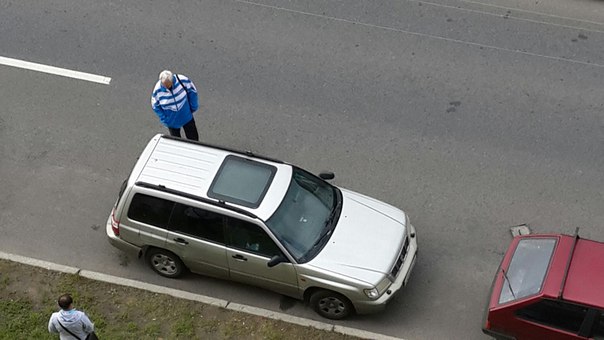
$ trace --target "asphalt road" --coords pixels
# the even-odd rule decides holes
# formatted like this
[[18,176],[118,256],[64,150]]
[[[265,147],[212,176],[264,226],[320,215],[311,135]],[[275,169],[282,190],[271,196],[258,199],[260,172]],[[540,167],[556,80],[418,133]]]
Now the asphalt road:
[[[527,223],[533,232],[572,232],[579,226],[581,236],[604,241],[604,146],[604,120],[602,92],[604,73],[604,10],[600,1],[437,0],[433,1],[246,1],[224,0],[194,1],[46,1],[37,3],[0,0],[0,55],[113,78],[109,86],[0,65],[2,85],[0,104],[0,250],[8,252],[195,292],[315,319],[320,318],[301,304],[259,289],[191,275],[179,281],[159,277],[136,259],[127,259],[105,241],[104,225],[118,190],[147,141],[162,129],[150,108],[150,93],[160,71],[166,68],[191,76],[199,88],[203,107],[196,117],[202,140],[276,157],[314,171],[329,170],[336,172],[335,184],[385,200],[409,213],[419,235],[420,257],[408,286],[381,314],[355,317],[340,324],[409,339],[481,339],[481,319],[492,277],[511,238],[509,226]],[[366,242],[358,247],[372,247],[370,225]]]

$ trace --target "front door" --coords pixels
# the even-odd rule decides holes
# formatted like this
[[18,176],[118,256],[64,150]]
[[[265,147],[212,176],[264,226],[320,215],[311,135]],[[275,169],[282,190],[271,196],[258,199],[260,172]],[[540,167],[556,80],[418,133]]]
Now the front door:
[[518,309],[515,313],[516,318],[515,323],[517,324],[516,333],[519,338],[552,339],[552,340],[583,339],[587,340],[588,337],[579,335],[581,329],[588,311],[588,307],[559,300],[544,299]]
[[227,258],[231,279],[265,288],[286,295],[299,298],[297,275],[294,265],[288,262],[279,264],[270,268],[266,265],[272,256],[279,255],[283,256],[282,252],[273,240],[259,225],[233,218],[227,218]]

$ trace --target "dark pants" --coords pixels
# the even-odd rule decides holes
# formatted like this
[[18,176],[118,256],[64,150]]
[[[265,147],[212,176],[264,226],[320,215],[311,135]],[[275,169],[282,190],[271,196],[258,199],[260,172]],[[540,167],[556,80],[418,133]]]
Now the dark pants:
[[[196,126],[194,118],[193,118],[181,128],[185,129],[184,130],[186,137],[189,139],[197,141],[199,140],[198,132]],[[171,136],[180,137],[181,137],[180,130],[180,128],[168,128]]]

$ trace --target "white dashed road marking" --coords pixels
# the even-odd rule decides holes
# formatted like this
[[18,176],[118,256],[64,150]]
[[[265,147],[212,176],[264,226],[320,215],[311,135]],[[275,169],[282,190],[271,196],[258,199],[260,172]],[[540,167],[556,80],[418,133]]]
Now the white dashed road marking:
[[36,63],[10,58],[0,56],[0,64],[3,65],[36,71],[46,73],[67,77],[88,81],[108,85],[112,78],[103,76],[71,70]]

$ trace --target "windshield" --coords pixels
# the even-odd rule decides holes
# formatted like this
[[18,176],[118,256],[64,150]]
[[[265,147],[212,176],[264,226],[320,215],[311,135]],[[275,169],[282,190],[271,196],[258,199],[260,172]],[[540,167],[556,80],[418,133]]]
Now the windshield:
[[535,238],[521,240],[518,244],[507,271],[504,271],[504,283],[498,303],[504,303],[538,293],[541,289],[550,261],[556,243],[556,239],[550,238]]
[[273,215],[267,220],[266,224],[289,252],[298,262],[307,262],[319,252],[327,241],[337,223],[341,206],[341,194],[338,189],[306,171],[294,167],[290,185],[282,202]]

